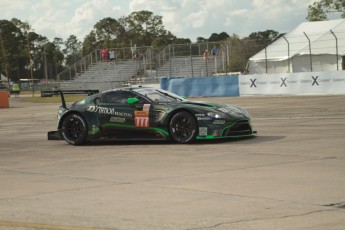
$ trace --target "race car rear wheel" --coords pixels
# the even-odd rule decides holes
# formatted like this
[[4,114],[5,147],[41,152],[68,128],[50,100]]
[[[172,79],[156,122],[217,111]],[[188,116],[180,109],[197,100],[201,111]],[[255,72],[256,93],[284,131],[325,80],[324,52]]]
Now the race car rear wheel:
[[84,143],[86,139],[87,135],[87,126],[85,121],[83,117],[78,114],[70,114],[65,117],[65,118],[62,123],[61,132],[64,139],[70,144],[76,145],[80,145]]
[[172,139],[177,142],[180,143],[190,143],[194,141],[196,137],[198,125],[194,116],[188,112],[184,111],[180,111],[174,115],[170,121],[169,126],[169,131]]

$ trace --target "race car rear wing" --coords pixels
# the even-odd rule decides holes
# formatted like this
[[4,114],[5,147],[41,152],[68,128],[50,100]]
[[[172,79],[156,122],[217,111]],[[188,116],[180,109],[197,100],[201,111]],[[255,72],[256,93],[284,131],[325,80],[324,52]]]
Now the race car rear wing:
[[64,94],[87,94],[88,96],[92,95],[96,93],[99,93],[99,90],[49,90],[51,91],[46,90],[42,90],[41,93],[41,97],[50,97],[58,95],[62,96],[61,97],[62,107],[65,108],[66,108],[66,104],[64,96]]
[[41,93],[41,97],[51,97],[60,94],[61,91],[65,94],[83,94],[92,95],[96,93],[99,93],[99,90],[93,90],[89,89],[89,90],[42,90]]

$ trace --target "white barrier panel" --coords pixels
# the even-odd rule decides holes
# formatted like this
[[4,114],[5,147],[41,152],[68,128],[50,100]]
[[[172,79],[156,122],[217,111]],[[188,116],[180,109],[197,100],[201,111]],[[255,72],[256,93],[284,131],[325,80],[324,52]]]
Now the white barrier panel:
[[311,94],[345,94],[345,71],[338,71],[336,72],[309,72],[286,74],[274,74],[252,75],[239,75],[239,83],[240,95],[288,95]]

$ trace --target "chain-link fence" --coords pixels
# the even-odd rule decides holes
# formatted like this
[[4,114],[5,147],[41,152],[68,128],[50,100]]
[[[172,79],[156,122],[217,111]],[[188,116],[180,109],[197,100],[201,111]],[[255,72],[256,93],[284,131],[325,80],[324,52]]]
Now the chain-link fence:
[[156,68],[155,73],[156,77],[162,77],[166,76],[173,77],[194,77],[211,76],[217,74],[225,74],[228,72],[227,67],[229,63],[230,56],[229,49],[229,43],[225,42],[211,42],[209,43],[179,44],[175,44],[167,46],[156,55],[154,60]]
[[313,72],[336,71],[344,69],[345,41],[345,31],[330,30],[324,33],[308,33],[300,31],[284,35],[276,41],[263,49],[249,59],[249,63],[248,70],[250,74],[277,73]]
[[[145,78],[148,81],[156,81],[161,77],[187,77],[210,76],[218,74],[226,74],[230,56],[228,43],[221,42],[215,43],[179,44],[170,45],[161,50],[156,50],[151,47],[139,47],[115,48],[107,49],[107,55],[102,57],[102,50],[100,49],[94,51],[72,65],[62,72],[58,74],[56,80],[60,83],[68,83],[76,79],[80,78],[88,72],[95,75],[113,75],[111,80],[108,76],[106,81],[125,81],[129,79],[138,77],[141,79]],[[101,63],[115,63],[112,67],[112,74],[106,72],[95,66]],[[102,79],[101,76],[96,79]],[[110,50],[113,54],[109,54]],[[114,60],[110,55],[114,56]]]
[[[112,71],[107,78],[98,77],[94,81],[120,82],[159,83],[160,77],[200,77],[237,74],[281,73],[324,71],[334,71],[344,69],[345,31],[331,30],[325,33],[308,33],[301,31],[284,35],[271,44],[266,41],[243,39],[232,37],[225,42],[211,42],[187,44],[172,44],[160,50],[149,47],[132,47],[107,49],[114,51],[115,65],[108,71]],[[105,71],[92,72],[92,66],[101,63],[112,63],[108,55],[104,61],[102,57],[102,50],[96,50],[65,70],[57,76],[57,82],[70,82],[78,78],[82,79],[86,72],[96,75],[107,75]]]

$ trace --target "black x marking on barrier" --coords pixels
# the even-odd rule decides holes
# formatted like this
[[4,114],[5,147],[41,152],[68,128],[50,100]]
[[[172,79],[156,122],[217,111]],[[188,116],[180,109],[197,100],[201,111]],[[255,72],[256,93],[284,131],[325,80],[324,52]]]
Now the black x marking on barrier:
[[282,82],[283,83],[279,86],[282,87],[284,86],[287,87],[286,82],[287,78],[283,78],[285,79],[281,78]]
[[316,85],[315,84],[319,86],[319,84],[317,80],[319,76],[314,77],[313,75],[312,77],[313,81],[312,86]]
[[255,83],[257,79],[250,79],[251,83],[251,84],[250,88],[255,87],[256,89],[256,84]]

